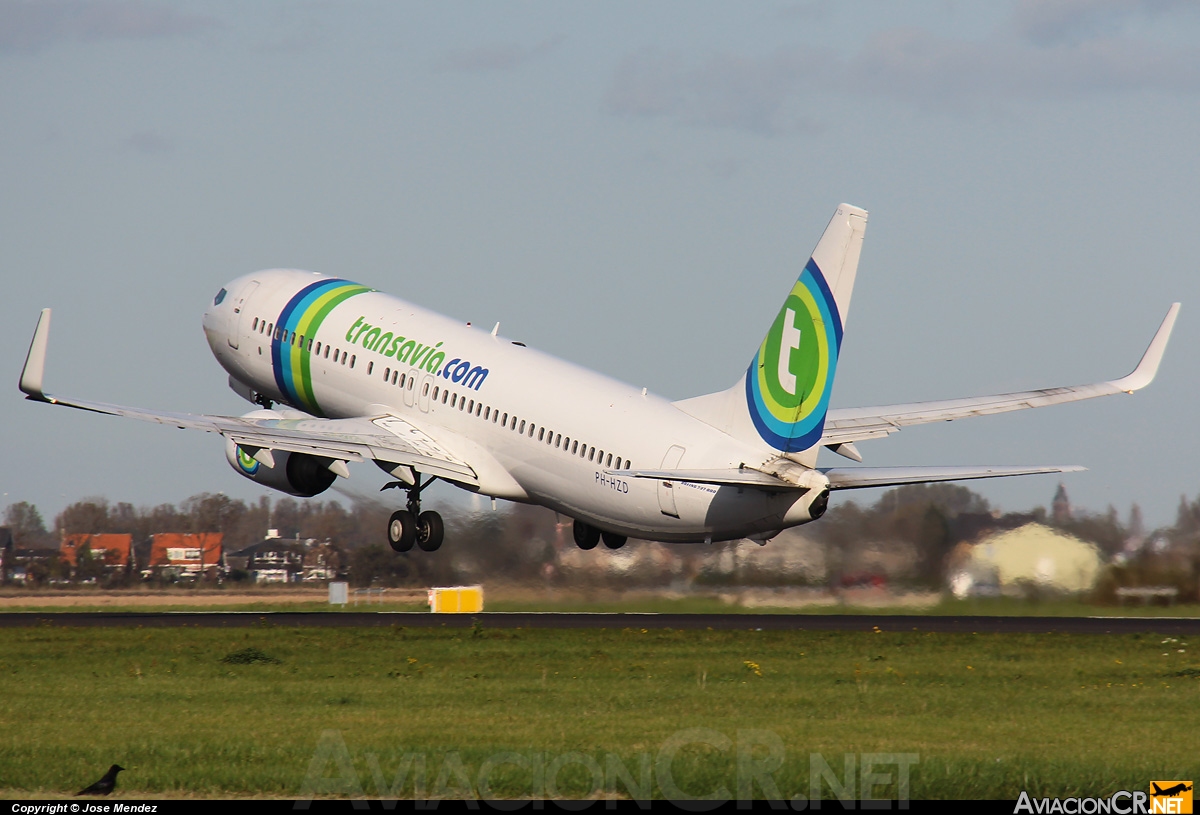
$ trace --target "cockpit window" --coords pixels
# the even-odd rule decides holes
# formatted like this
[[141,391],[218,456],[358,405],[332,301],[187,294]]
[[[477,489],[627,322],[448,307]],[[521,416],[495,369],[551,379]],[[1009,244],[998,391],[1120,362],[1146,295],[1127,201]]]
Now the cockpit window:
[[221,288],[214,298],[213,305],[215,306],[220,305],[223,301],[227,293],[226,288]]

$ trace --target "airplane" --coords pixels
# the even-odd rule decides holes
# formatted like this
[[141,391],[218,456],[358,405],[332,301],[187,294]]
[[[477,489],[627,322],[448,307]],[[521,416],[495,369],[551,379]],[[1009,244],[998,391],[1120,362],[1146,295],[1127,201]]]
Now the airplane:
[[395,479],[383,487],[405,490],[408,501],[388,519],[387,540],[392,549],[436,551],[444,540],[444,523],[438,512],[421,509],[421,494],[436,479],[483,496],[542,505],[572,519],[574,540],[581,549],[621,548],[629,537],[677,543],[704,543],[747,538],[763,544],[783,530],[821,518],[834,491],[933,482],[1076,471],[1076,466],[817,467],[822,447],[861,464],[856,443],[889,435],[907,426],[1038,407],[1139,390],[1154,380],[1180,307],[1173,303],[1135,371],[1122,378],[1099,383],[960,399],[849,409],[829,408],[868,212],[844,203],[836,211],[741,376],[728,390],[673,402],[499,336],[499,324],[489,332],[351,281],[302,270],[274,269],[241,276],[221,288],[202,317],[205,338],[234,391],[258,408],[240,417],[164,412],[47,395],[43,387],[51,310],[42,310],[18,385],[27,399],[222,435],[231,468],[256,483],[297,496],[312,497],[350,475],[348,463],[371,461]]
[[1168,797],[1174,797],[1184,792],[1192,790],[1192,785],[1182,782],[1176,784],[1165,789],[1160,788],[1156,783],[1152,782],[1153,791],[1151,793],[1152,796],[1157,797],[1163,796]]

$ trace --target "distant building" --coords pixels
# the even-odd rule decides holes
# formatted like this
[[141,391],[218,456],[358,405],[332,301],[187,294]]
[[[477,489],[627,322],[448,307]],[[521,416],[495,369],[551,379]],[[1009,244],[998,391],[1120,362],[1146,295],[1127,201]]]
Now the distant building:
[[128,570],[132,568],[132,535],[127,533],[113,534],[71,534],[63,536],[59,552],[60,556],[74,571],[78,568],[82,553],[85,549],[89,551],[93,562],[100,564],[106,573]]
[[983,538],[974,545],[962,544],[955,549],[950,558],[950,584],[954,595],[961,597],[991,594],[1022,595],[1033,586],[1066,593],[1085,592],[1094,586],[1103,564],[1099,550],[1095,546],[1076,537],[1037,523],[1030,523],[1016,529],[994,533]]
[[1052,516],[1055,523],[1060,525],[1069,521],[1072,519],[1072,510],[1069,498],[1065,489],[1065,485],[1060,483],[1055,494],[1052,504]]
[[260,583],[281,582],[298,582],[305,573],[305,547],[298,542],[274,538],[269,538],[228,555],[225,559],[226,568],[231,571],[238,570],[248,572],[253,580]]
[[218,577],[222,567],[222,547],[223,535],[219,533],[160,533],[152,536],[148,567],[144,573],[176,578],[196,578],[202,571],[206,577]]

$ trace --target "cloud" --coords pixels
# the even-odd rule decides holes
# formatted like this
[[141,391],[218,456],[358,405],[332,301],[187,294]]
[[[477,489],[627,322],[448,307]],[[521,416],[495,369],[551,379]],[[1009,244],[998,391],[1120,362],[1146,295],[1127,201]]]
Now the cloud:
[[1111,36],[1119,33],[1127,23],[1138,18],[1150,18],[1185,7],[1185,0],[1019,0],[1014,8],[1013,25],[1018,35],[1038,45],[1079,42],[1098,36]]
[[556,36],[529,47],[510,43],[497,43],[464,50],[450,52],[435,64],[435,69],[446,72],[485,73],[508,71],[516,69],[555,50],[563,40],[563,36]]
[[896,28],[874,35],[859,51],[847,57],[822,48],[795,46],[756,58],[723,54],[689,61],[680,55],[647,50],[624,59],[616,68],[602,103],[605,111],[618,116],[669,119],[687,125],[739,129],[765,136],[813,132],[821,128],[805,113],[822,108],[820,100],[830,95],[881,98],[925,110],[958,113],[1001,108],[1012,103],[1144,91],[1159,91],[1194,94],[1200,91],[1200,47],[1169,45],[1130,37],[1098,36],[1079,42],[1034,43],[1002,31],[980,40],[946,38],[921,29]]
[[86,42],[123,39],[150,39],[191,35],[218,27],[219,23],[212,17],[181,12],[166,6],[135,0],[0,0],[0,51],[35,51],[67,41]]
[[811,120],[794,110],[791,104],[804,89],[820,79],[828,55],[818,49],[779,50],[762,59],[717,54],[693,66],[687,66],[680,57],[652,50],[631,56],[619,65],[604,98],[604,109],[615,115],[650,117],[665,116],[693,125],[745,129],[764,135],[811,131],[815,126]]
[[168,138],[154,131],[139,131],[132,134],[122,142],[122,147],[126,150],[146,155],[156,155],[170,152],[174,147],[174,142]]

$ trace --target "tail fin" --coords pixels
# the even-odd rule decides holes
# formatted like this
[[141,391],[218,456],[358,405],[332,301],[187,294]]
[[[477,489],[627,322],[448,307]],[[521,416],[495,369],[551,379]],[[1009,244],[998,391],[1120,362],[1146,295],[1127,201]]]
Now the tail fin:
[[822,435],[867,220],[867,211],[843,203],[837,210],[763,340],[742,381],[729,390],[675,403],[680,409],[740,439],[765,443],[769,448],[786,453],[799,453],[814,448]]

